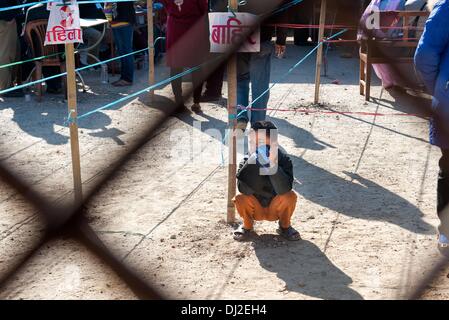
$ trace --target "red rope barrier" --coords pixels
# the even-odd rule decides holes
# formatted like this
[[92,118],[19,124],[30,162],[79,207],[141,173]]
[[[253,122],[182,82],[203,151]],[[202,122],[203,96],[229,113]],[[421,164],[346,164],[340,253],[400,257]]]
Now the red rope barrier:
[[[269,24],[269,26],[276,27],[286,28],[295,29],[309,29],[314,28],[318,29],[320,25],[304,24],[294,24],[281,23],[277,24]],[[324,25],[325,29],[346,29],[357,30],[357,27],[355,26],[334,25],[333,25]]]
[[375,116],[386,117],[390,116],[411,117],[422,117],[416,114],[396,113],[387,114],[383,113],[365,112],[335,111],[328,111],[309,109],[299,109],[293,108],[287,109],[265,108],[266,109],[246,108],[241,108],[238,110],[244,110],[267,111],[291,112],[306,114],[313,114],[336,115],[352,115],[371,116]]
[[[319,29],[320,25],[308,24],[294,24],[282,23],[279,23],[275,24],[269,24],[269,26],[276,27],[295,29]],[[378,28],[372,30],[376,30],[389,29],[395,30],[399,30],[404,29],[421,31],[424,30],[422,27],[410,26],[381,26]],[[356,30],[359,28],[356,26],[352,26],[340,25],[337,24],[333,25],[325,25],[324,28],[327,29],[341,29]]]
[[[382,41],[387,41],[385,42],[392,41],[398,42],[405,41],[417,41],[420,39],[418,38],[399,38],[397,39],[387,39],[383,40],[381,39],[377,39],[375,40]],[[324,40],[326,39],[322,40],[327,43],[338,43],[343,42],[341,43],[348,42],[359,42],[359,40],[355,39],[347,39],[329,40]]]

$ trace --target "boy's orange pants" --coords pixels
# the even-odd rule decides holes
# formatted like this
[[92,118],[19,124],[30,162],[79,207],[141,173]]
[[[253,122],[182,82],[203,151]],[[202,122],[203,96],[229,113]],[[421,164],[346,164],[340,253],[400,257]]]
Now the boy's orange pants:
[[235,197],[234,202],[237,210],[243,221],[243,227],[248,230],[253,228],[254,221],[260,221],[264,220],[269,221],[275,221],[279,220],[282,228],[287,228],[291,226],[291,218],[295,210],[297,199],[297,195],[293,190],[285,194],[275,196],[268,207],[263,207],[254,195],[248,195],[240,194]]

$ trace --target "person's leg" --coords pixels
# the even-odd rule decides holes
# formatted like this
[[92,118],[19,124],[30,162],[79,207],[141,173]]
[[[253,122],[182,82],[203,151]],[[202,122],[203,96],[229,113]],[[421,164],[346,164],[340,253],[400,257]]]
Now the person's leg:
[[193,89],[194,89],[193,94],[193,99],[195,104],[199,104],[201,101],[201,96],[204,82],[203,81],[203,77],[201,69],[192,73],[192,77]]
[[253,53],[251,59],[250,72],[252,95],[252,101],[253,101],[251,113],[251,123],[253,124],[256,122],[265,120],[266,114],[266,107],[267,109],[270,94],[267,90],[270,84],[271,64],[271,59],[273,51],[273,46],[271,42],[261,43],[261,51],[258,53]]
[[447,237],[449,240],[449,206],[448,208],[449,200],[449,149],[442,149],[442,156],[439,162],[440,171],[439,171],[437,187],[437,211],[441,222],[438,228],[440,233]]
[[[237,56],[237,105],[247,107],[249,103],[249,95],[250,73],[250,62],[251,58],[250,54],[246,53],[239,53]],[[237,110],[238,121],[248,122],[249,118],[247,112],[248,111]]]
[[80,49],[79,54],[80,61],[81,65],[87,65],[88,63],[87,56],[88,58],[88,52],[83,49],[87,48],[89,46],[89,42],[88,31],[90,28],[85,28],[87,29],[83,30],[83,44],[80,44],[79,49]]
[[[62,92],[62,82],[66,78],[62,77],[58,77],[52,79],[46,80],[47,89],[47,93],[51,93],[58,94]],[[60,68],[56,67],[44,67],[42,71],[44,77],[50,77],[57,74],[61,73],[61,72]]]
[[[102,31],[101,31],[97,29],[93,28],[92,29],[90,37],[92,38],[92,45],[99,42],[99,44],[90,50],[90,53],[96,57],[99,58],[100,54],[100,50],[102,37],[103,34]],[[105,27],[107,26],[102,26]]]
[[[92,46],[100,40],[101,38],[102,33],[98,30],[92,27],[91,28],[87,28],[83,30],[83,38],[84,44],[79,47],[83,48],[87,48]],[[88,52],[84,51],[80,51],[80,62],[85,65],[89,64],[88,61]],[[90,53],[97,57],[99,56],[99,48],[100,46],[98,45],[89,52]]]
[[[115,28],[113,28],[114,38],[117,47],[118,55],[124,55],[132,52],[133,48],[132,44],[133,40],[133,27],[130,25]],[[134,55],[130,55],[121,59],[121,80],[125,80],[127,82],[132,83],[134,76]]]
[[[184,104],[182,92],[182,77],[171,81],[171,84],[176,104]],[[170,76],[172,77],[177,75],[183,71],[183,69],[181,68],[170,68]]]
[[235,198],[234,201],[237,210],[239,214],[243,220],[243,228],[247,230],[252,230],[254,225],[254,218],[256,215],[260,215],[263,210],[259,202],[255,196],[251,195],[238,194]]
[[270,220],[279,220],[279,225],[284,229],[288,229],[291,225],[291,218],[295,210],[297,201],[297,195],[293,190],[287,193],[282,195],[277,195],[271,202],[269,208],[269,212]]
[[206,97],[217,98],[222,96],[223,79],[226,66],[226,63],[223,63],[216,68],[211,74],[206,81],[206,90],[204,96]]

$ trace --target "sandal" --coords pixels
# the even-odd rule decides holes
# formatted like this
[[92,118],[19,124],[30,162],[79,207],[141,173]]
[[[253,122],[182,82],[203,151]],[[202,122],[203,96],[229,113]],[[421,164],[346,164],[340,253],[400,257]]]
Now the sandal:
[[301,240],[301,237],[298,231],[296,230],[291,226],[287,228],[282,228],[280,225],[278,229],[277,228],[277,233],[281,236],[287,240],[292,241],[296,241]]
[[239,241],[243,241],[247,240],[250,236],[252,232],[252,230],[245,229],[242,224],[235,230],[234,231],[234,237],[233,235],[234,240]]

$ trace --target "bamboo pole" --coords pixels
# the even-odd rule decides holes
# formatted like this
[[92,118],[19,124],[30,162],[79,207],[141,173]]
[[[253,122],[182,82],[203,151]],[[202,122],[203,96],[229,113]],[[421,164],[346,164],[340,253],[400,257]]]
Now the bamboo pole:
[[[236,158],[236,138],[235,131],[236,121],[237,89],[237,57],[235,53],[230,56],[228,63],[227,75],[228,87],[228,103],[229,125],[230,134],[229,135],[229,147],[228,180],[228,190],[227,213],[227,223],[235,223],[235,207],[233,200],[236,194],[236,175],[237,169]],[[234,11],[238,10],[238,0],[229,0],[228,4],[230,9]]]
[[[314,102],[315,104],[319,103],[320,86],[321,80],[321,69],[323,57],[323,45],[322,45],[318,47],[316,64],[315,85],[315,93]],[[326,20],[326,16],[327,0],[321,0],[320,18],[319,27],[319,31],[318,40],[319,42],[323,40],[324,38],[324,28]]]
[[75,200],[76,204],[82,202],[82,184],[81,175],[80,154],[79,147],[78,128],[76,120],[77,114],[77,103],[76,80],[75,67],[74,44],[70,43],[65,45],[66,66],[67,76],[67,82],[66,86],[67,90],[68,110],[70,119],[69,124],[70,134],[70,138],[72,161],[73,178],[74,182]]
[[[154,59],[155,55],[154,40],[154,30],[153,7],[153,0],[147,0],[147,21],[148,41],[148,45],[149,51],[148,55],[149,63],[149,86],[155,85],[155,66]],[[154,95],[154,90],[151,90],[149,94],[150,99],[153,99]]]

